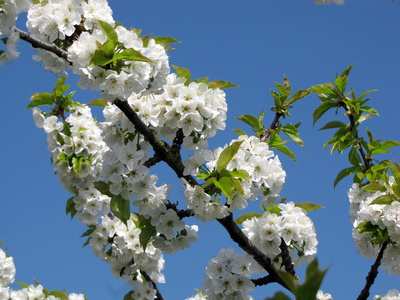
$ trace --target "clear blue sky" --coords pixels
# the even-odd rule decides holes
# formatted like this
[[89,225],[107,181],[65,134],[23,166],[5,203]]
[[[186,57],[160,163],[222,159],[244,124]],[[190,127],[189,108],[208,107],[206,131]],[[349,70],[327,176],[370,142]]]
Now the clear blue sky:
[[[350,77],[350,86],[358,93],[371,89],[379,89],[373,95],[371,105],[377,109],[381,116],[367,122],[369,129],[383,139],[400,140],[398,117],[400,106],[398,91],[400,76],[399,52],[400,5],[391,0],[347,0],[345,6],[317,6],[310,0],[260,0],[237,1],[214,0],[194,1],[176,0],[132,1],[110,0],[115,19],[128,27],[135,27],[158,36],[171,36],[183,42],[170,52],[170,63],[192,70],[192,78],[205,77],[230,81],[241,87],[227,90],[228,112],[227,130],[218,134],[211,142],[212,147],[222,146],[236,136],[231,128],[248,129],[234,118],[245,113],[257,114],[262,110],[267,111],[265,124],[270,124],[273,116],[269,109],[273,105],[269,90],[274,87],[274,81],[281,82],[284,74],[291,80],[294,89],[307,88],[315,84],[330,81],[349,64],[356,63]],[[109,272],[109,266],[94,256],[89,247],[82,248],[83,240],[78,237],[86,230],[83,225],[65,215],[65,204],[70,195],[62,189],[53,171],[44,133],[35,127],[30,110],[25,110],[32,92],[51,92],[56,77],[31,60],[32,51],[25,42],[20,42],[21,58],[0,70],[1,97],[3,106],[0,112],[2,144],[0,148],[1,162],[1,200],[0,237],[14,258],[17,269],[16,281],[32,283],[34,278],[49,290],[67,288],[68,292],[86,291],[86,296],[92,300],[120,299],[129,289],[122,280],[115,280]],[[351,236],[352,227],[349,221],[347,191],[351,184],[350,178],[341,182],[335,190],[332,183],[337,173],[347,166],[345,156],[333,155],[321,148],[332,132],[317,132],[324,122],[313,128],[311,114],[320,101],[312,96],[296,103],[291,123],[303,122],[300,131],[307,149],[292,145],[298,159],[297,164],[280,154],[288,178],[281,195],[295,202],[315,202],[327,208],[309,213],[315,224],[319,241],[317,256],[322,267],[330,267],[322,288],[338,299],[355,299],[364,284],[364,280],[373,262],[358,255]],[[183,252],[166,256],[166,284],[159,287],[166,299],[184,299],[195,294],[193,288],[202,288],[203,272],[209,259],[216,255],[219,249],[234,246],[217,222],[203,224],[188,219],[187,224],[200,224],[199,241]],[[381,271],[376,283],[372,289],[372,295],[384,294],[391,288],[400,289],[400,280]],[[252,295],[258,300],[272,295],[278,285],[257,288]],[[95,92],[77,91],[76,100],[87,103],[97,97]],[[176,187],[173,197],[182,203],[180,188]],[[172,177],[161,167],[165,176],[161,176],[161,182]],[[394,150],[392,158],[399,161],[400,150]],[[21,15],[20,28],[24,29],[25,18]],[[73,84],[77,78],[71,77],[67,82]],[[335,119],[334,114],[322,121]]]

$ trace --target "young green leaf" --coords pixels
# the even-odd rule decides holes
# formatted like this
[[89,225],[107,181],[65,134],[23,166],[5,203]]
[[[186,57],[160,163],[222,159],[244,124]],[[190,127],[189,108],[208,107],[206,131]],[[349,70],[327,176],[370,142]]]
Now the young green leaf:
[[89,106],[95,106],[102,107],[106,107],[108,104],[107,100],[106,100],[103,98],[98,98],[100,99],[96,99],[87,104]]
[[47,93],[34,93],[31,98],[32,102],[25,108],[28,109],[33,108],[39,106],[48,105],[52,105],[56,102],[55,101],[54,95]]
[[239,86],[230,82],[226,81],[218,80],[213,81],[207,82],[208,87],[211,89],[217,89],[217,88],[222,90],[223,89],[234,87],[239,87]]
[[130,217],[130,201],[126,200],[120,195],[113,195],[110,202],[110,207],[113,214],[120,219],[123,223],[127,224],[127,221]]
[[172,65],[178,77],[186,79],[185,84],[187,86],[190,84],[191,80],[191,74],[189,70],[185,68]]
[[329,101],[324,101],[326,102],[322,102],[315,110],[313,114],[313,125],[330,109],[336,106],[337,105],[333,102]]
[[236,224],[241,224],[245,221],[251,219],[255,217],[255,218],[259,218],[263,215],[259,213],[244,213],[244,214],[237,218],[235,221]]
[[276,144],[278,145],[274,145],[270,147],[277,149],[279,151],[280,151],[288,156],[295,162],[296,162],[296,157],[294,153],[286,146],[281,144]]
[[329,122],[319,129],[319,130],[323,130],[337,128],[342,128],[347,126],[346,124],[340,121],[331,121]]
[[218,159],[217,164],[217,172],[220,173],[223,169],[227,168],[226,167],[236,154],[238,151],[240,147],[240,145],[244,142],[242,141],[236,141],[229,146],[224,149],[221,153]]
[[113,49],[115,49],[115,47],[118,42],[118,37],[117,33],[114,28],[110,24],[106,22],[101,20],[97,20],[102,30],[107,37],[111,44]]
[[374,193],[378,191],[381,192],[385,192],[387,191],[387,187],[385,185],[378,183],[371,183],[366,185],[362,187],[362,189],[367,192],[369,192]]
[[341,180],[349,175],[353,174],[361,169],[359,168],[361,167],[353,166],[352,167],[346,168],[339,172],[337,176],[334,181],[334,187],[336,187],[336,186]]
[[261,122],[260,123],[260,119],[255,116],[247,114],[245,115],[244,115],[237,117],[236,118],[244,122],[253,128],[254,132],[258,132],[262,130],[263,130],[263,126]]
[[303,209],[307,212],[309,212],[317,209],[321,209],[326,208],[317,204],[309,202],[305,202],[303,203],[298,203],[294,205],[297,207],[299,207]]
[[232,181],[232,178],[224,177],[223,176],[220,180],[216,181],[214,181],[214,185],[221,190],[221,191],[230,201],[232,198],[233,192],[235,187]]
[[306,272],[306,276],[304,284],[300,286],[296,289],[294,293],[297,299],[308,300],[316,300],[316,295],[322,283],[323,279],[327,272],[327,270],[320,270],[319,268],[317,258],[308,265]]

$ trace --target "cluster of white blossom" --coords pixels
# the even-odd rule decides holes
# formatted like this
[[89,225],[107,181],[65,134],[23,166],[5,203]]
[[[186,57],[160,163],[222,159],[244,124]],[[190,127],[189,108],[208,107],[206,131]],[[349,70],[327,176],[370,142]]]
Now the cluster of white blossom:
[[191,243],[196,241],[198,237],[197,235],[198,227],[195,225],[190,226],[186,224],[181,220],[179,218],[176,212],[172,209],[167,209],[164,205],[159,208],[149,212],[151,223],[155,228],[158,234],[153,240],[152,242],[155,247],[166,253],[173,253],[189,247]]
[[103,112],[106,120],[101,125],[103,132],[104,139],[110,150],[105,154],[103,165],[102,177],[106,182],[110,182],[110,192],[115,195],[121,195],[124,199],[130,201],[134,195],[136,200],[132,204],[138,207],[139,213],[145,215],[164,204],[168,196],[169,186],[165,184],[158,187],[156,185],[158,178],[156,174],[148,174],[149,169],[143,165],[150,156],[150,144],[144,140],[142,136],[137,133],[135,127],[117,107],[113,105],[108,105]]
[[155,282],[165,283],[164,275],[160,272],[164,267],[164,260],[161,250],[157,249],[149,242],[146,246],[145,251],[141,244],[140,239],[141,229],[137,227],[135,223],[138,219],[133,215],[125,224],[117,218],[111,218],[107,216],[103,217],[100,226],[99,224],[90,236],[90,245],[95,255],[107,262],[111,265],[111,271],[114,276],[123,278],[128,284],[132,285],[135,283],[144,283],[141,272],[144,272]]
[[256,273],[262,273],[263,269],[251,258],[235,252],[233,248],[228,248],[226,249],[221,249],[216,257],[212,258],[209,262],[205,272],[206,278],[203,284],[203,291],[207,300],[228,299],[249,300],[254,298],[247,294],[256,287],[249,277]]
[[[7,255],[3,249],[0,249],[0,299],[14,300],[29,299],[56,300],[60,300],[62,299],[51,295],[47,296],[45,295],[43,287],[40,285],[30,285],[19,290],[13,290],[8,286],[13,283],[15,279],[16,271],[13,259],[12,257]],[[68,300],[84,300],[85,298],[83,294],[78,294],[72,293],[68,295]]]
[[394,289],[392,289],[384,296],[376,295],[374,298],[374,300],[400,300],[400,292],[398,290]]
[[96,224],[100,216],[99,212],[105,214],[109,212],[109,206],[110,198],[96,190],[93,185],[93,180],[98,180],[101,173],[105,153],[108,149],[102,138],[102,132],[97,125],[93,118],[89,107],[81,105],[72,106],[69,116],[65,118],[65,122],[59,121],[57,116],[46,116],[38,107],[34,108],[33,113],[34,119],[37,127],[43,128],[47,135],[48,148],[52,155],[55,171],[59,178],[61,185],[70,192],[77,195],[73,200],[77,211],[77,215],[82,222],[88,225],[92,224]]
[[[214,198],[209,195],[200,187],[192,187],[188,185],[185,192],[185,198],[188,204],[188,208],[192,209],[200,220],[209,221],[218,218],[222,218],[237,209],[243,209],[247,207],[247,200],[255,200],[261,195],[261,205],[267,206],[273,203],[278,199],[285,180],[286,174],[281,165],[279,158],[269,148],[268,144],[260,141],[257,137],[253,136],[249,137],[245,135],[241,135],[237,140],[233,140],[230,145],[238,141],[242,141],[238,151],[226,168],[228,170],[245,170],[249,175],[250,181],[240,179],[243,189],[243,193],[234,190],[232,198],[229,202],[229,206],[225,206],[219,202],[221,200],[219,196]],[[208,170],[212,172],[216,167],[218,159],[221,153],[228,145],[223,148],[219,147],[213,152],[202,149],[194,153],[191,157],[184,161],[184,174],[196,175],[205,161],[209,160],[205,165]]]
[[18,58],[19,54],[15,49],[16,43],[19,38],[19,34],[15,30],[15,24],[19,14],[28,10],[28,9],[31,4],[31,0],[10,0],[4,1],[0,1],[0,39],[5,43],[6,47],[5,51],[0,49],[0,64],[5,61],[12,60]]
[[172,141],[174,138],[178,129],[183,130],[185,149],[196,149],[207,146],[207,139],[213,137],[217,131],[225,128],[225,124],[227,108],[225,94],[222,90],[208,88],[207,84],[192,82],[187,85],[184,84],[186,79],[177,77],[176,74],[168,74],[163,94],[140,97],[134,94],[128,99],[129,103],[147,125],[149,125],[168,141]]
[[[69,0],[65,1],[57,0],[52,0],[33,5],[29,8],[27,26],[32,36],[48,43],[53,43],[68,52],[68,62],[45,50],[40,50],[34,59],[38,61],[43,61],[45,68],[52,71],[58,75],[64,74],[66,68],[72,68],[73,72],[82,76],[80,83],[81,88],[91,87],[96,90],[103,90],[103,97],[113,100],[118,97],[125,99],[133,93],[140,93],[146,90],[150,92],[159,92],[165,83],[165,79],[169,71],[168,57],[163,46],[158,44],[152,39],[145,45],[140,37],[133,31],[128,30],[122,26],[116,26],[112,16],[112,11],[106,0]],[[103,47],[107,47],[108,57],[113,56],[114,60],[106,63],[103,59],[96,63],[92,61],[94,54],[104,52]],[[105,22],[111,27],[117,37],[103,29],[100,22]]]
[[348,193],[350,204],[350,209],[351,221],[354,227],[353,236],[356,245],[360,254],[370,259],[376,259],[380,249],[380,246],[374,238],[372,233],[360,233],[357,227],[361,224],[367,222],[383,231],[386,231],[391,243],[384,252],[382,260],[383,265],[381,267],[386,270],[390,275],[394,274],[400,276],[400,229],[399,225],[400,221],[400,202],[394,201],[389,204],[370,204],[377,198],[392,192],[391,187],[394,182],[394,178],[390,176],[388,190],[385,192],[378,191],[373,193],[367,192],[360,188],[358,184],[354,184]]
[[[280,246],[283,240],[288,247],[289,253],[295,265],[300,265],[310,260],[317,251],[316,247],[318,243],[313,223],[306,213],[304,209],[295,206],[293,202],[279,204],[280,214],[271,213],[267,211],[259,218],[254,217],[242,223],[243,231],[256,246],[273,260],[279,259],[281,251]],[[297,252],[298,257],[294,257]]]

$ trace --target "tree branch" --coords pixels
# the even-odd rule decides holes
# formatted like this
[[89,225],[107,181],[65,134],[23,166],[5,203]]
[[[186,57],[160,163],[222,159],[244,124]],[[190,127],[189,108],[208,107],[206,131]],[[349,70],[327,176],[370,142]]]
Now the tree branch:
[[[142,134],[151,145],[156,154],[173,169],[177,176],[186,180],[192,185],[200,185],[191,175],[183,175],[184,166],[180,155],[174,155],[169,145],[158,138],[156,134],[145,124],[127,102],[117,99],[113,102],[135,126],[138,131]],[[233,241],[237,243],[244,251],[252,256],[271,276],[272,282],[276,282],[288,289],[287,285],[282,281],[275,268],[270,258],[255,247],[233,220],[232,214],[229,214],[228,216],[222,219],[216,219],[228,232]]]
[[37,48],[49,51],[64,59],[68,61],[68,52],[60,48],[54,44],[44,42],[38,39],[33,37],[26,32],[21,30],[17,28],[13,29],[19,33],[21,39],[31,44],[33,48]]
[[142,274],[146,281],[150,282],[155,290],[156,290],[156,299],[159,300],[164,300],[164,298],[158,289],[156,284],[150,277],[147,273],[141,270],[140,271],[141,275]]
[[370,271],[367,276],[366,279],[366,283],[363,289],[357,299],[358,300],[367,300],[370,294],[369,290],[374,283],[376,278],[378,274],[378,269],[381,263],[382,258],[384,252],[388,245],[388,241],[384,242],[377,257],[375,262],[371,267]]
[[250,280],[256,285],[254,286],[258,286],[267,285],[267,284],[275,282],[272,277],[271,275],[268,275],[261,278],[253,279]]
[[286,244],[284,240],[282,239],[281,238],[280,251],[281,249],[282,264],[287,272],[294,276],[295,275],[295,271],[290,255]]

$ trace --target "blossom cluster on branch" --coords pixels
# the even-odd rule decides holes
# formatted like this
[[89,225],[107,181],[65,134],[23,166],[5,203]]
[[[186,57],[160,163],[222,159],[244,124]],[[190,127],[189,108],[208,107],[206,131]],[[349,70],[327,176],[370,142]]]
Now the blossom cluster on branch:
[[[282,131],[298,144],[303,145],[298,133],[299,124],[282,125],[279,118],[288,116],[293,103],[315,91],[323,103],[314,114],[314,123],[330,108],[345,108],[351,124],[337,123],[324,127],[340,129],[328,144],[333,144],[333,149],[342,152],[350,146],[352,167],[339,174],[338,180],[349,174],[356,174],[355,183],[349,193],[355,240],[361,254],[376,259],[375,273],[381,261],[390,274],[400,275],[400,266],[398,258],[400,238],[399,224],[400,166],[387,165],[395,177],[375,173],[370,160],[379,142],[361,143],[357,128],[358,124],[367,119],[362,113],[376,114],[373,109],[355,105],[362,97],[351,100],[345,92],[350,67],[332,84],[319,85],[306,90],[299,90],[290,98],[291,88],[286,76],[283,85],[277,83],[279,93],[273,91],[275,118],[268,129],[262,123],[263,113],[258,116],[245,115],[238,118],[252,127],[255,135],[248,135],[237,129],[239,136],[226,145],[213,150],[208,149],[208,140],[225,127],[227,109],[224,88],[236,86],[226,81],[210,81],[206,78],[192,80],[188,69],[172,66],[177,74],[171,73],[167,51],[176,40],[170,37],[141,36],[140,30],[126,28],[114,20],[107,0],[2,0],[0,4],[0,34],[8,50],[0,53],[0,60],[16,59],[15,42],[21,37],[37,49],[34,60],[42,62],[45,68],[60,76],[71,72],[79,76],[79,88],[99,91],[102,98],[83,105],[72,100],[74,92],[67,94],[66,76],[60,77],[51,93],[34,93],[27,108],[32,108],[36,126],[45,130],[55,172],[62,186],[73,195],[67,202],[67,212],[89,227],[84,235],[94,254],[110,265],[112,274],[125,280],[132,289],[123,299],[163,299],[156,284],[165,282],[163,253],[174,253],[189,247],[197,240],[198,226],[186,224],[185,219],[193,216],[204,222],[217,220],[245,253],[236,253],[233,248],[222,249],[206,268],[203,289],[190,299],[253,299],[249,294],[256,286],[276,282],[300,299],[311,289],[317,300],[332,299],[331,295],[318,290],[325,272],[318,269],[317,262],[310,263],[317,251],[316,230],[307,212],[321,207],[312,203],[287,203],[279,196],[287,175],[274,151],[279,150],[293,158],[294,154],[285,146],[279,135]],[[41,285],[24,286],[22,290],[13,291],[7,287],[14,281],[15,269],[12,259],[0,250],[0,294],[6,299],[38,298],[55,300],[59,296],[47,292]],[[171,199],[169,184],[160,184],[158,175],[151,172],[151,167],[162,161],[166,162],[180,179],[185,205]],[[22,11],[27,11],[29,35],[15,28],[15,20]],[[262,213],[245,213],[233,221],[233,214],[248,207],[248,201],[258,201]],[[296,276],[295,267],[309,262],[306,281],[302,285]],[[93,116],[90,106],[103,107],[103,122]],[[84,295],[70,294],[68,300],[82,300]],[[388,295],[378,299],[391,299],[399,293],[393,290]],[[390,141],[381,147],[397,146],[396,142]],[[254,274],[266,274],[265,278],[254,278]],[[328,4],[332,1],[315,1]],[[183,150],[188,158],[183,160]]]

